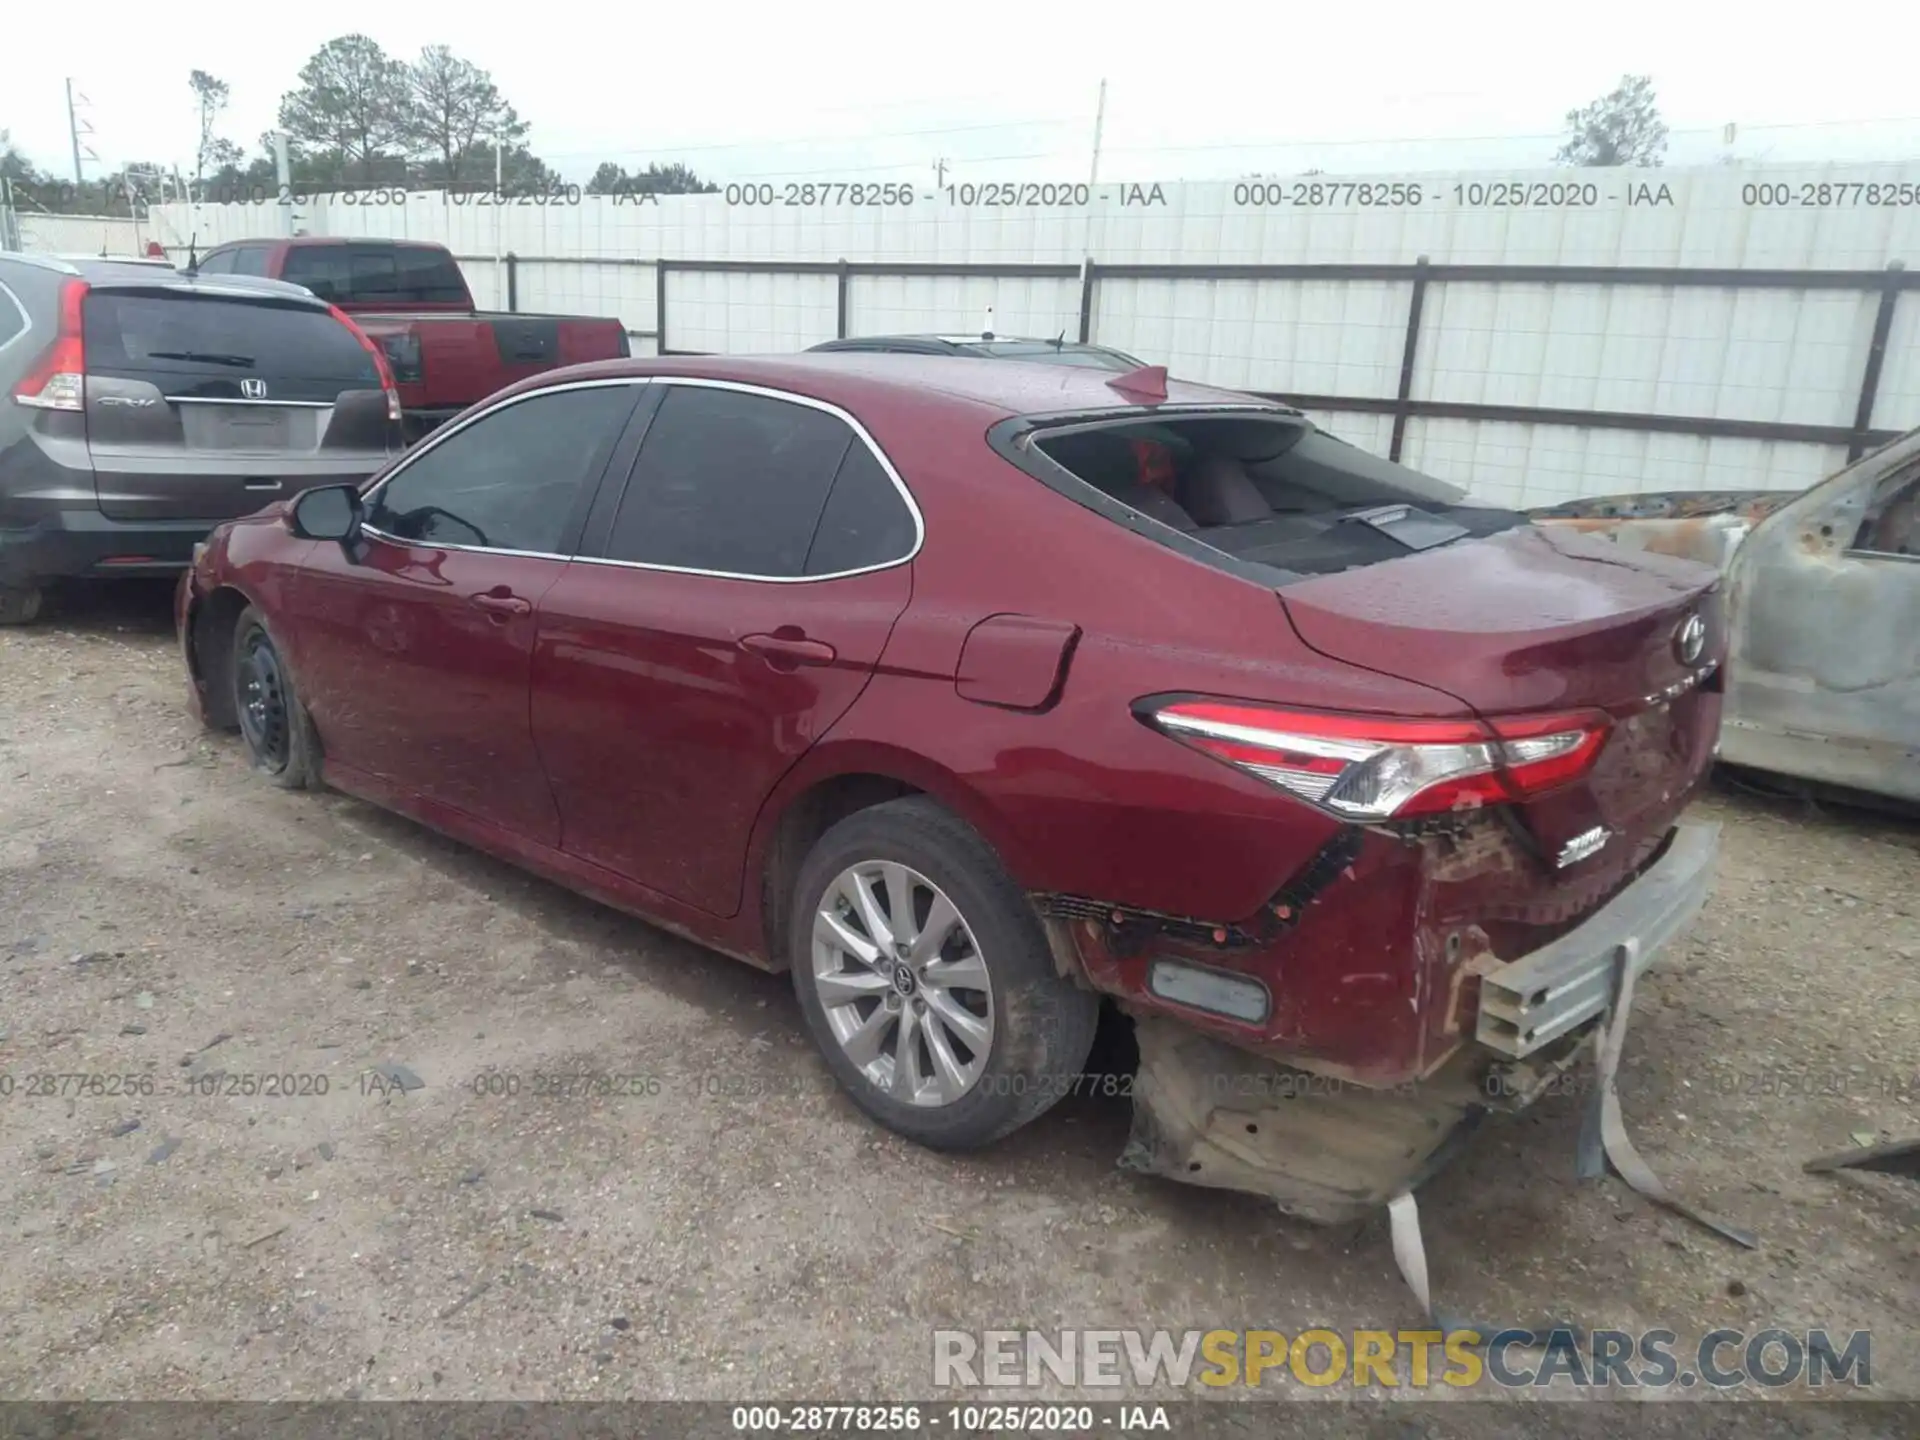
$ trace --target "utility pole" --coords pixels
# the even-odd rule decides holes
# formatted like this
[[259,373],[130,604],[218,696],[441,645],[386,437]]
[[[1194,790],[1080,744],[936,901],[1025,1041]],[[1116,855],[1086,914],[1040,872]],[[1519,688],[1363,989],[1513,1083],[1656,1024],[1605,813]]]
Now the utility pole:
[[280,227],[283,235],[292,236],[299,233],[291,188],[291,172],[288,140],[285,132],[275,130],[272,134],[272,147],[276,173],[277,193],[283,202],[280,207]]
[[494,293],[496,310],[502,305],[505,291],[503,275],[501,217],[503,207],[501,200],[503,193],[503,162],[504,136],[495,134],[494,250]]
[[66,81],[66,98],[69,120],[72,163],[76,188],[83,184],[79,120],[76,111],[72,78],[68,77]]
[[[1097,198],[1092,192],[1097,185],[1106,105],[1107,81],[1103,77],[1099,85],[1093,136],[1086,223],[1083,239],[1083,256],[1080,269],[1081,296],[1089,295],[1088,279],[1093,243],[1094,216]],[[1091,317],[1083,314],[1081,340],[1091,339],[1087,328]]]
[[1107,89],[1107,81],[1103,78],[1099,85],[1092,145],[1092,156],[1089,186],[1097,184],[1101,152]]

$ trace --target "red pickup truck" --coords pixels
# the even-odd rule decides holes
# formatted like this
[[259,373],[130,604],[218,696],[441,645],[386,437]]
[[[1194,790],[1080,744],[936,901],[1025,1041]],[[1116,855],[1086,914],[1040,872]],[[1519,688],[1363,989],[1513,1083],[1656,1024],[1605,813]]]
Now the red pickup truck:
[[423,242],[363,238],[301,237],[227,242],[199,257],[196,273],[263,276],[299,284],[348,313],[384,350],[398,383],[409,441],[506,385],[560,366],[629,355],[628,333],[619,319],[478,311],[456,260],[444,246]]

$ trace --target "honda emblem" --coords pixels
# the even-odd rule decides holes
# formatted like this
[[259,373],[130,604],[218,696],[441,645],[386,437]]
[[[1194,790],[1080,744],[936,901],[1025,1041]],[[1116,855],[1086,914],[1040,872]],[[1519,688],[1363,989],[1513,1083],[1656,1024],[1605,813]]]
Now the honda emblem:
[[265,381],[260,379],[249,378],[239,381],[242,397],[253,399],[260,399],[266,397],[267,389]]

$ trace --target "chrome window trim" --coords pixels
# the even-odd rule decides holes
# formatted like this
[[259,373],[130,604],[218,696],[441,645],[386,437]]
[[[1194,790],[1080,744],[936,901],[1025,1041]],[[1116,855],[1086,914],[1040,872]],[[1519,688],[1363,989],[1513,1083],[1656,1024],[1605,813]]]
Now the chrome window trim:
[[32,334],[35,328],[31,316],[24,303],[4,282],[0,282],[0,295],[4,295],[12,304],[22,320],[22,328],[12,336],[0,343],[0,351],[4,351],[21,340]]
[[576,563],[773,584],[817,583],[883,571],[912,562],[924,547],[925,521],[917,502],[888,456],[857,418],[833,403],[763,385],[702,377],[652,375],[585,380],[545,387],[507,398],[439,430],[362,493],[363,504],[370,504],[380,489],[447,437],[512,404],[569,390],[627,384],[681,385],[753,394],[822,411],[843,421],[878,461],[905,504],[914,522],[914,541],[906,555],[882,563],[819,575],[775,576],[674,566],[601,557],[524,551],[501,548],[410,541],[364,524],[361,532],[392,544],[462,552],[567,561]]

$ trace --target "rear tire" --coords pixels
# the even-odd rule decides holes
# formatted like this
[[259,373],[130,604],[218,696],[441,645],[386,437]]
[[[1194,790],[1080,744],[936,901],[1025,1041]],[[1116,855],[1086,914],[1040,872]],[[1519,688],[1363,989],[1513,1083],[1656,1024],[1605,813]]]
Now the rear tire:
[[800,870],[793,898],[788,945],[795,988],[810,1031],[835,1077],[864,1112],[909,1139],[939,1150],[984,1146],[1038,1117],[1073,1087],[1091,1047],[1099,1014],[1099,998],[1059,976],[1037,916],[983,838],[935,801],[917,795],[856,812],[822,835]]
[[251,766],[278,787],[289,789],[320,789],[320,754],[317,737],[289,670],[259,611],[250,605],[238,617],[234,633],[234,649],[230,672],[233,688],[233,704]]
[[0,625],[24,625],[32,623],[39,615],[42,607],[43,592],[36,586],[0,587]]

